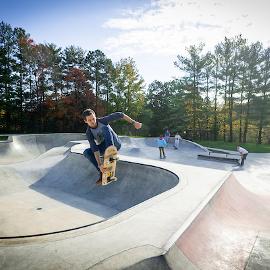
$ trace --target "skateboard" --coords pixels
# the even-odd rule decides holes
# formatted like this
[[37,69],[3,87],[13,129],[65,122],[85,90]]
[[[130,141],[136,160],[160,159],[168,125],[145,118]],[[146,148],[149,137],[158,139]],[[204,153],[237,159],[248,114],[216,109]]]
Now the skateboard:
[[119,158],[118,159],[117,152],[117,148],[114,146],[109,146],[105,151],[103,160],[103,164],[105,171],[102,176],[102,185],[106,185],[112,182],[117,180],[117,178],[115,175],[116,167],[116,163]]

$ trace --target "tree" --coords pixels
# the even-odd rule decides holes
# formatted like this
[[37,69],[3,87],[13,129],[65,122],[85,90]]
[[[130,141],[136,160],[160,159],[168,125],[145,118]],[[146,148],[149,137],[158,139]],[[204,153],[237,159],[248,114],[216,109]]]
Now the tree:
[[[85,52],[82,48],[73,46],[69,46],[63,50],[60,55],[62,59],[61,63],[61,67],[63,74],[62,74],[64,79],[70,72],[72,68],[77,68],[81,70],[84,70],[84,66]],[[73,85],[68,82],[70,81],[64,80],[65,85],[64,86],[61,92],[63,92],[60,94],[67,94],[70,92],[74,91]]]
[[221,56],[217,47],[216,46],[214,54],[212,59],[214,66],[212,73],[213,78],[214,82],[214,105],[213,112],[214,116],[213,119],[213,123],[212,128],[214,141],[218,139],[218,134],[220,129],[220,125],[218,120],[219,118],[218,102],[218,98],[220,93],[220,82],[221,84],[220,75],[220,66]]
[[49,66],[48,75],[48,80],[49,88],[52,93],[52,97],[55,102],[56,107],[57,106],[57,102],[60,97],[62,92],[61,89],[63,89],[64,85],[63,80],[63,73],[64,73],[61,56],[61,48],[56,45],[51,43],[52,44],[47,44],[47,47],[49,51],[49,57],[48,62]]
[[15,61],[14,54],[15,38],[14,33],[12,27],[8,24],[1,22],[0,25],[0,90],[1,108],[2,106],[1,114],[4,118],[2,124],[4,130],[9,131],[11,127],[12,121],[12,116],[14,108],[14,102],[15,90],[16,80],[14,71],[16,62]]
[[270,100],[270,48],[268,48],[263,51],[262,57],[263,63],[262,61],[260,69],[261,79],[261,84],[259,95],[259,103],[257,107],[259,112],[258,135],[257,140],[258,144],[262,144],[262,140],[263,128],[266,127],[270,122],[269,116],[270,112],[269,110]]
[[28,71],[27,60],[24,53],[25,45],[25,41],[29,40],[30,39],[30,35],[26,33],[24,29],[20,28],[15,28],[14,31],[15,39],[16,41],[14,50],[14,54],[16,61],[16,74],[19,74],[15,77],[17,78],[16,89],[15,101],[16,103],[16,109],[18,117],[16,117],[17,121],[16,121],[15,125],[19,127],[19,131],[23,131],[25,128],[26,120],[24,116],[25,115],[26,105],[26,93],[28,85],[27,76],[28,78]]
[[226,137],[227,123],[229,126],[229,141],[233,141],[233,111],[234,107],[235,95],[237,92],[237,85],[238,73],[240,61],[240,57],[239,57],[241,49],[245,44],[246,40],[239,35],[234,38],[230,39],[225,37],[225,40],[216,46],[216,52],[219,56],[220,70],[220,78],[223,82],[223,93],[224,101],[222,113],[223,113],[223,138],[225,142]]
[[258,42],[251,44],[251,45],[248,51],[247,60],[247,86],[245,96],[246,94],[246,110],[244,122],[243,142],[246,143],[249,124],[251,115],[250,115],[252,100],[253,102],[254,94],[258,91],[257,87],[259,79],[260,68],[261,58],[262,44]]
[[175,66],[187,74],[185,80],[188,84],[186,88],[187,94],[188,99],[186,104],[191,118],[191,122],[190,124],[192,131],[192,137],[196,137],[196,128],[201,126],[199,119],[199,114],[202,109],[202,100],[201,93],[203,90],[202,73],[206,62],[206,58],[201,55],[203,49],[205,45],[201,44],[197,46],[191,46],[185,50],[187,50],[188,56],[186,57],[178,55],[177,57],[177,61],[174,62]]
[[89,51],[85,59],[85,68],[90,82],[95,90],[96,99],[95,110],[97,114],[99,113],[98,106],[98,101],[103,99],[104,95],[105,96],[106,102],[107,112],[109,108],[108,103],[111,90],[111,85],[110,83],[112,71],[112,64],[111,60],[107,58],[103,52],[99,50],[94,50],[96,51]]
[[139,74],[134,61],[132,58],[125,58],[127,59],[122,59],[115,65],[114,76],[113,78],[114,82],[113,86],[114,88],[114,94],[112,97],[112,101],[115,106],[116,110],[121,110],[125,112],[135,118],[137,117],[143,107],[144,101],[144,91],[143,93],[144,85],[144,81]]
[[209,139],[210,121],[211,121],[210,116],[212,111],[211,106],[210,93],[213,87],[212,85],[213,83],[211,78],[212,78],[213,71],[214,65],[214,56],[210,53],[212,52],[207,52],[205,56],[204,55],[205,63],[202,73],[203,79],[205,80],[204,85],[205,92],[206,94],[204,102],[202,111],[203,113],[201,117],[202,123],[205,123],[206,135],[206,139],[208,140]]

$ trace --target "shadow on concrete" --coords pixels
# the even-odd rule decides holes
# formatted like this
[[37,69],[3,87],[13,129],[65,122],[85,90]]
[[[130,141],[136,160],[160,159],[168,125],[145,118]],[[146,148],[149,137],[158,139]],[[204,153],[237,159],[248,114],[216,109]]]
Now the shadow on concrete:
[[[65,158],[49,170],[46,175],[29,187],[47,196],[71,206],[86,211],[104,218],[107,218],[145,201],[174,187],[179,183],[178,177],[174,174],[164,169],[152,166],[138,164],[121,161],[117,163],[117,181],[105,186],[97,186],[95,183],[98,178],[98,174],[96,170],[85,157],[79,154],[69,153]],[[109,208],[113,211],[108,212]]]

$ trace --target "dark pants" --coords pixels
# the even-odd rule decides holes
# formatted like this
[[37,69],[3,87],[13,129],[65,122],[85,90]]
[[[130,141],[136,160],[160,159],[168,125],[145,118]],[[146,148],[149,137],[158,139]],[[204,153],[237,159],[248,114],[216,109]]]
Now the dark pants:
[[[105,151],[109,146],[114,145],[117,149],[118,151],[121,147],[121,142],[117,135],[115,133],[111,128],[107,126],[103,126],[102,128],[104,139],[104,140],[98,147],[100,154],[103,155]],[[83,152],[83,154],[96,168],[100,173],[100,171],[95,156],[90,147]]]
[[160,158],[163,158],[161,157],[165,158],[166,157],[164,149],[164,147],[159,147],[160,154]]
[[242,155],[240,166],[243,166],[244,165],[244,161],[246,158],[248,154],[243,154],[243,157]]

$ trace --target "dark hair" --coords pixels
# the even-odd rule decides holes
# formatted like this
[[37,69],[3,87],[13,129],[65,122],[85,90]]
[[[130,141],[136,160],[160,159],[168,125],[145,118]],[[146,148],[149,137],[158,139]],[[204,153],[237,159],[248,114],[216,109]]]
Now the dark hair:
[[95,116],[95,114],[94,110],[90,109],[85,109],[87,110],[84,110],[82,114],[84,120],[85,119],[87,118],[85,117],[92,115],[90,114],[94,114]]

